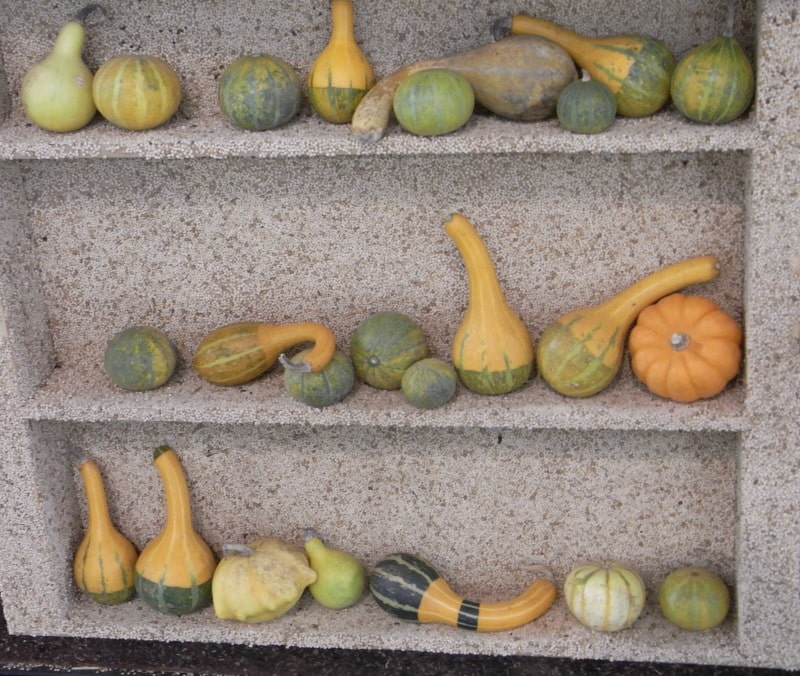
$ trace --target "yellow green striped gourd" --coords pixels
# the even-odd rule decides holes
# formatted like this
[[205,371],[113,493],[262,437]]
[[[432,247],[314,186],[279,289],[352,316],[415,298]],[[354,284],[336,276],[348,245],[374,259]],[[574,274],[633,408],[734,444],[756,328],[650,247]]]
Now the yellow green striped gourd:
[[563,590],[564,598],[571,613],[583,624],[595,630],[611,632],[623,629],[633,624],[644,608],[646,593],[643,580],[635,570],[619,562],[592,562],[578,565],[570,572],[565,580]]

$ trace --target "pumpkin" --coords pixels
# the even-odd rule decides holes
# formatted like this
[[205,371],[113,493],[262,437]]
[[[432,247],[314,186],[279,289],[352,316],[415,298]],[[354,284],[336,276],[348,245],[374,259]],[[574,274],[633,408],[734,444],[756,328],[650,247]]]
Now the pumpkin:
[[653,394],[679,402],[690,402],[717,395],[739,371],[741,360],[742,331],[738,323],[711,300],[702,296],[677,294],[668,296],[643,310],[629,336],[628,343],[633,373]]
[[468,389],[480,394],[502,394],[518,389],[528,381],[534,366],[534,350],[530,334],[521,319],[509,306],[503,293],[486,247],[472,224],[461,214],[453,213],[445,224],[445,230],[455,244],[462,257],[469,282],[469,299],[466,312],[452,342],[452,361],[461,381]]
[[[329,406],[340,401],[352,390],[355,380],[354,369],[351,361],[344,353],[337,349],[328,364],[322,369],[316,372],[308,372],[286,369],[284,373],[284,385],[287,392],[295,399],[310,406],[320,408]],[[306,349],[295,355],[294,359],[302,361],[306,359],[311,349]]]
[[662,297],[692,284],[709,281],[717,277],[719,270],[717,259],[712,256],[700,256],[669,265],[643,278],[599,305],[573,310],[561,316],[545,328],[537,344],[537,363],[542,377],[551,388],[564,395],[574,397],[587,397],[603,390],[613,382],[621,366],[626,338],[629,330],[643,308],[655,302]]
[[74,579],[79,589],[88,595],[95,602],[106,605],[116,605],[127,601],[135,596],[135,565],[138,555],[134,546],[115,526],[111,520],[101,473],[95,461],[91,459],[83,458],[80,465],[80,472],[85,490],[88,518],[87,529],[74,555],[73,568]]
[[221,75],[218,86],[218,100],[223,113],[237,126],[250,131],[262,131],[277,128],[289,122],[297,112],[301,101],[302,85],[293,67],[283,60],[273,56],[265,55],[241,57],[230,64]]
[[670,82],[675,63],[674,56],[662,41],[645,35],[631,34],[597,37],[581,35],[548,21],[523,14],[517,14],[510,18],[502,19],[495,24],[495,31],[509,28],[512,34],[534,35],[543,37],[551,40],[566,50],[579,66],[588,72],[592,79],[606,84],[615,95],[617,102],[617,113],[627,117],[641,117],[656,113],[670,100]]
[[458,378],[454,367],[446,361],[437,358],[429,357],[416,362],[409,367],[404,374],[401,381],[401,391],[409,402],[415,406],[427,409],[434,409],[445,405],[452,399],[455,393]]
[[644,608],[646,592],[643,580],[635,570],[619,562],[589,562],[577,566],[570,571],[565,580],[563,587],[563,596],[572,615],[580,622],[586,626],[596,630],[610,632],[618,631],[633,624]]
[[350,0],[332,0],[331,5],[332,28],[330,41],[314,61],[309,73],[307,91],[309,101],[314,110],[323,118],[334,123],[345,123],[351,121],[355,108],[366,93],[375,84],[375,77],[370,64],[355,40],[354,33],[353,8]]
[[101,65],[94,76],[92,89],[95,105],[103,117],[116,126],[130,130],[145,130],[159,126],[171,118],[181,103],[182,93],[178,76],[170,64],[158,57],[146,56],[122,55],[110,59]]
[[595,134],[606,130],[614,123],[617,108],[616,99],[614,95],[606,84],[592,79],[582,79],[569,84],[560,94],[557,105],[557,117],[561,126],[573,133],[586,134]]
[[324,368],[332,357],[336,348],[334,334],[325,326],[315,322],[302,322],[279,325],[250,322],[237,322],[217,328],[204,337],[197,349],[193,362],[194,367],[201,376],[213,384],[224,386],[236,385],[248,382],[260,376],[278,361],[284,351],[302,343],[314,343],[313,349],[305,353],[302,359],[296,359],[290,363],[287,359],[282,362],[287,369],[316,372]]
[[663,614],[670,622],[683,629],[695,631],[703,631],[717,626],[722,623],[730,609],[730,592],[722,579],[710,570],[694,566],[688,566],[670,572],[660,584],[658,592],[658,602]]
[[141,391],[155,389],[165,384],[172,376],[175,370],[177,361],[177,353],[174,346],[166,334],[154,327],[137,325],[125,329],[114,335],[107,344],[104,355],[104,369],[114,384],[126,390]]
[[398,70],[377,82],[361,101],[353,115],[351,130],[363,140],[374,141],[380,139],[388,125],[392,110],[395,93],[402,82],[413,73],[436,68],[458,72],[471,83],[476,102],[494,114],[507,119],[533,121],[546,119],[554,115],[558,96],[562,89],[577,77],[574,62],[563,49],[551,41],[533,36],[512,36],[472,49],[414,63]]
[[153,453],[154,462],[163,484],[166,503],[166,521],[162,532],[147,544],[137,559],[135,567],[136,592],[148,606],[162,613],[173,615],[183,615],[198,611],[211,604],[211,583],[216,564],[215,556],[207,544],[195,531],[193,526],[189,492],[182,466],[173,449],[168,446],[160,446]]
[[374,313],[362,321],[354,330],[351,341],[351,355],[356,375],[365,382],[375,388],[387,390],[395,390],[400,389],[404,373],[412,364],[428,356],[429,350],[426,338],[420,326],[408,316],[398,312],[383,311]]
[[444,69],[431,69],[412,74],[399,85],[393,100],[393,110],[396,118],[403,129],[416,135],[433,136],[449,133],[465,125],[473,113],[475,100],[472,88],[468,80],[457,72]]
[[400,619],[421,623],[438,623],[473,631],[484,632],[507,631],[524,625],[538,618],[548,610],[556,598],[557,590],[552,574],[544,566],[536,566],[537,578],[518,596],[509,600],[490,603],[467,600],[455,593],[432,565],[417,556],[407,553],[395,553],[378,562],[370,574],[370,590],[378,604],[383,610]]

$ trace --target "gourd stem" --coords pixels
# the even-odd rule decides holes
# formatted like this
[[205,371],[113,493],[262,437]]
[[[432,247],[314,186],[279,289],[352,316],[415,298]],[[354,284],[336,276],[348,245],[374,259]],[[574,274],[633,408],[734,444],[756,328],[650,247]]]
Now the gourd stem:
[[102,476],[96,463],[89,458],[79,467],[83,479],[86,496],[88,520],[87,531],[99,535],[106,533],[114,527],[109,512]]
[[680,351],[685,349],[689,346],[690,340],[688,335],[684,333],[680,332],[675,332],[670,337],[670,344],[671,348],[677,351]]
[[154,453],[155,465],[161,477],[164,488],[166,505],[166,520],[164,532],[169,532],[171,537],[181,534],[194,532],[191,513],[189,492],[184,473],[178,457],[169,446],[160,446]]
[[100,23],[107,18],[107,14],[105,8],[101,5],[97,3],[90,3],[76,13],[74,20],[84,26],[87,26],[87,18],[94,13],[98,13],[100,17],[96,23]]
[[728,0],[727,9],[726,28],[725,26],[724,37],[733,38],[736,13],[736,0]]
[[353,9],[350,0],[332,0],[331,7],[332,26],[331,35],[331,41],[341,40],[346,41],[354,40],[354,28]]
[[230,554],[236,554],[242,556],[252,556],[254,552],[251,548],[245,545],[237,544],[224,544],[222,548],[223,556],[226,556]]

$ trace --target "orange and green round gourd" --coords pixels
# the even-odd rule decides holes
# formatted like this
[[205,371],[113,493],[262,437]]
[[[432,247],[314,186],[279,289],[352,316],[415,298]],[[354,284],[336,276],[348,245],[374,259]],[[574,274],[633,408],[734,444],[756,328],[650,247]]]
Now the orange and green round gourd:
[[287,123],[296,115],[301,101],[302,85],[294,68],[282,59],[266,54],[241,57],[230,64],[224,71],[220,78],[218,88],[218,99],[220,107],[227,117],[237,126],[249,131],[262,131],[277,128]]
[[667,619],[680,628],[693,631],[703,631],[717,626],[722,623],[730,609],[730,592],[722,579],[710,570],[694,566],[688,566],[673,571],[667,575],[659,586],[658,595],[659,606]]
[[428,409],[436,409],[451,401],[456,391],[458,377],[453,366],[444,360],[432,357],[428,357],[414,363],[406,370],[401,382],[401,389],[407,400],[416,407]]
[[426,337],[418,323],[408,316],[398,312],[384,311],[374,313],[361,322],[354,331],[351,342],[351,357],[356,375],[368,384],[378,389],[391,390],[400,389],[403,375],[412,364],[430,355]]
[[[321,408],[332,405],[342,400],[352,390],[355,380],[354,368],[350,359],[341,351],[337,349],[327,365],[319,371],[314,372],[286,369],[284,373],[284,385],[287,392],[295,399],[310,406]],[[295,355],[294,360],[305,361],[311,349],[306,349]]]
[[588,79],[582,79],[569,84],[561,93],[558,100],[556,112],[560,125],[571,132],[581,134],[595,134],[603,132],[614,123],[617,109],[616,99],[607,85],[596,80]]
[[394,95],[393,110],[396,118],[403,129],[413,134],[425,136],[436,136],[452,132],[465,125],[470,118],[474,109],[475,99],[472,87],[467,78],[455,71],[439,68],[419,71],[410,75],[400,83]]
[[180,81],[173,67],[161,58],[149,56],[121,55],[110,59],[100,66],[94,76],[92,89],[95,105],[103,117],[113,124],[126,130],[145,130],[159,126],[171,118],[180,105],[182,96]]
[[118,386],[126,390],[141,391],[155,389],[165,384],[174,373],[177,360],[177,351],[166,334],[154,327],[137,325],[128,328],[116,334],[107,344],[104,356],[104,368],[109,378]]
[[173,615],[184,615],[203,609],[211,604],[212,579],[216,565],[216,558],[207,544],[196,532],[193,527],[189,492],[183,468],[173,449],[168,446],[160,446],[153,453],[154,463],[163,483],[166,505],[166,521],[162,532],[145,546],[136,562],[135,575],[137,593],[148,606],[162,613]]

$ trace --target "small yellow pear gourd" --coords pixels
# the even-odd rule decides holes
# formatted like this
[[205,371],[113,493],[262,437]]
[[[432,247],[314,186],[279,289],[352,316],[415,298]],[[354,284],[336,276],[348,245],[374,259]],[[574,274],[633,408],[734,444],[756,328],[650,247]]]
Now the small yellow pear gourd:
[[317,573],[317,580],[308,587],[313,598],[323,606],[333,609],[342,609],[353,605],[361,599],[366,586],[367,573],[362,564],[351,554],[342,550],[327,547],[323,541],[311,531],[307,531],[304,547],[311,567]]

